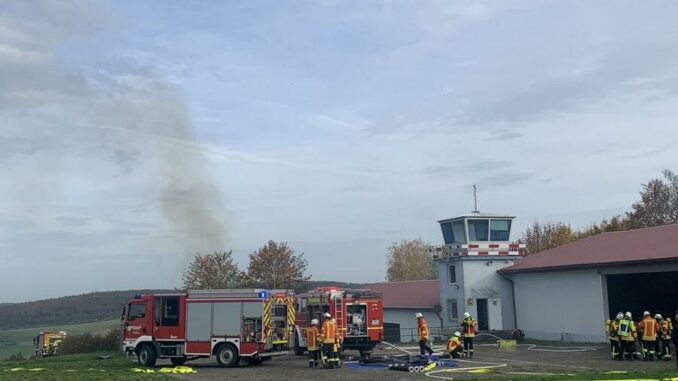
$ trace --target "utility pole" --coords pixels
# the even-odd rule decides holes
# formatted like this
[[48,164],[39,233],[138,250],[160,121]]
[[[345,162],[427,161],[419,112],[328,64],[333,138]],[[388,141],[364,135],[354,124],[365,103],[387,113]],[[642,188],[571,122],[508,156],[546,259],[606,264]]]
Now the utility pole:
[[474,205],[474,209],[472,213],[480,213],[478,209],[477,192],[477,185],[475,184],[473,184],[473,189]]

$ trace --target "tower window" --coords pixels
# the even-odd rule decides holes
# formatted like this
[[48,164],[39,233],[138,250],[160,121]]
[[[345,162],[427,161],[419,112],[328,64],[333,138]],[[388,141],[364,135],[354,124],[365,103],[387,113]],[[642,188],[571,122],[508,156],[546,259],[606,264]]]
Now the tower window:
[[488,220],[468,220],[469,241],[488,241]]

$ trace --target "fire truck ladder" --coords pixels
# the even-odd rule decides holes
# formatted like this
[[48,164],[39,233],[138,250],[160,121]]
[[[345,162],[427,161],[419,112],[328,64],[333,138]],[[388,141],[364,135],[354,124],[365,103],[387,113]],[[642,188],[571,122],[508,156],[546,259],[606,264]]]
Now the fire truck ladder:
[[335,309],[335,319],[337,323],[337,329],[339,332],[340,337],[343,337],[343,334],[346,329],[344,322],[344,313],[342,303],[343,298],[342,295],[334,295]]

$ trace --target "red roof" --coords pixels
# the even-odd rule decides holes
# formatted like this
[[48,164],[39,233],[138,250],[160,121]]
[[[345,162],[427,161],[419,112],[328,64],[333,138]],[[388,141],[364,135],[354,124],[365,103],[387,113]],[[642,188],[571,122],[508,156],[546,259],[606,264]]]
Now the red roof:
[[588,267],[594,267],[598,265],[611,265],[674,260],[678,260],[678,224],[616,232],[603,233],[573,242],[526,257],[512,266],[499,270],[503,272],[517,272]]
[[381,283],[366,284],[363,287],[374,291],[381,292],[383,297],[383,308],[433,308],[441,303],[439,298],[440,292],[438,280],[421,280],[419,281],[385,282]]

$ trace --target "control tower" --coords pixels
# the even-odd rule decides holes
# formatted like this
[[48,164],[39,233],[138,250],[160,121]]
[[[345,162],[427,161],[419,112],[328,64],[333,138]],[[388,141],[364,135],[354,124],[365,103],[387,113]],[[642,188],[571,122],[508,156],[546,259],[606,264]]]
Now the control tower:
[[515,216],[476,212],[438,221],[442,231],[444,245],[431,248],[433,259],[438,263],[441,305],[445,326],[456,326],[462,321],[464,312],[469,312],[478,322],[479,330],[506,330],[515,328],[515,316],[514,312],[512,283],[496,271],[511,265],[525,254],[525,245],[511,242],[511,227]]

